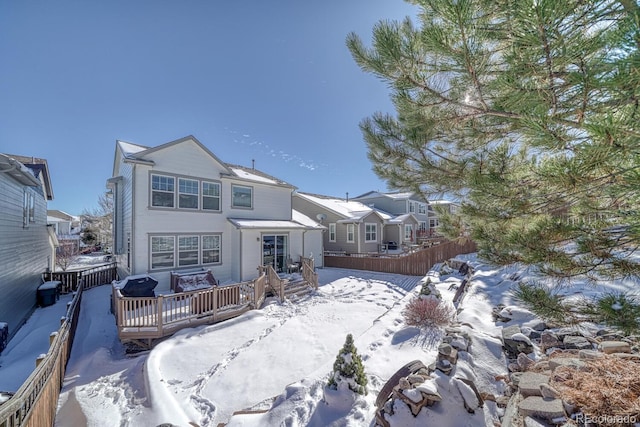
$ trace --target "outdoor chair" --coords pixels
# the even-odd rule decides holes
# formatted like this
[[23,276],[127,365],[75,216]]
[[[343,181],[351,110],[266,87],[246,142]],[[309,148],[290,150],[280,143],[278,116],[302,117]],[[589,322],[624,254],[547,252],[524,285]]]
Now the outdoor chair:
[[293,260],[289,256],[286,261],[287,271],[290,274],[296,272],[300,272],[300,267],[301,267],[299,262],[293,262]]

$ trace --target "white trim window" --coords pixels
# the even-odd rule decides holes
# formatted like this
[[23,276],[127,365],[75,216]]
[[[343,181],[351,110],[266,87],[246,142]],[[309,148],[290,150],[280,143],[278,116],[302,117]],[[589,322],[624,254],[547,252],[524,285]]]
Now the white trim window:
[[419,231],[424,232],[428,231],[427,230],[427,222],[425,221],[420,221],[419,224]]
[[178,266],[180,267],[198,265],[199,261],[199,236],[178,236]]
[[151,179],[152,183],[151,188],[151,206],[156,207],[174,208],[174,202],[175,178],[168,176],[152,174]]
[[215,264],[221,262],[221,235],[203,235],[202,238],[202,264]]
[[422,203],[418,203],[418,214],[426,214],[426,204]]
[[150,259],[151,269],[170,268],[174,267],[174,260],[175,236],[151,236],[151,257]]
[[190,179],[180,178],[178,180],[178,207],[182,209],[198,209],[199,189],[199,181]]
[[430,228],[433,229],[437,228],[439,224],[439,222],[437,218],[433,218],[435,219],[430,219]]
[[220,183],[203,181],[202,184],[202,209],[205,210],[220,211]]
[[416,203],[412,201],[408,201],[408,211],[411,213],[415,213],[416,209],[415,206]]
[[354,243],[355,241],[355,225],[353,224],[347,224],[347,242],[350,243]]
[[365,242],[377,242],[377,224],[375,223],[365,223]]
[[330,223],[329,226],[329,241],[332,242],[336,242],[336,224],[334,223]]
[[253,188],[248,186],[232,185],[232,208],[242,208],[249,209],[253,208]]

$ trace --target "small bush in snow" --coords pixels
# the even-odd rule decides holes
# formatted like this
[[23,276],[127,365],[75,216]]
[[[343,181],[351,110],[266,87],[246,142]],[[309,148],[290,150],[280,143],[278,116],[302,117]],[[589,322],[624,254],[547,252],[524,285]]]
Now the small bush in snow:
[[346,384],[351,391],[365,395],[367,394],[367,381],[361,357],[358,355],[357,350],[354,344],[352,335],[348,334],[344,345],[336,358],[331,376],[328,382],[328,387],[334,390],[338,390],[341,384]]
[[440,299],[441,299],[441,296],[439,292],[431,282],[430,278],[427,278],[427,279],[423,284],[420,291],[419,295],[422,297],[428,296],[434,296]]
[[435,297],[427,298],[422,298],[418,297],[412,299],[407,305],[403,311],[405,322],[408,326],[425,327],[434,327],[447,325],[452,321],[454,312],[452,307],[443,302],[439,299]]

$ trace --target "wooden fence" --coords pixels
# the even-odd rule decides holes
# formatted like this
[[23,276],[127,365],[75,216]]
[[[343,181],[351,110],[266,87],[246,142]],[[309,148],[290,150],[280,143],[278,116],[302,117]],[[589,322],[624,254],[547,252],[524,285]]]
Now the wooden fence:
[[325,254],[324,263],[325,267],[331,267],[362,270],[376,271],[380,272],[419,276],[424,275],[437,263],[454,257],[461,254],[471,253],[476,251],[476,246],[474,242],[468,241],[462,244],[448,241],[431,247],[411,252],[412,253],[391,255],[382,253],[378,254]]
[[109,283],[117,279],[117,264],[115,262],[83,270],[75,271],[69,271],[47,272],[43,274],[44,281],[58,281],[62,282],[62,293],[68,293],[78,290],[78,284],[83,280],[84,289],[88,289],[97,286]]
[[45,272],[42,276],[45,281],[58,280],[63,283],[62,292],[75,292],[73,299],[68,305],[66,316],[61,319],[61,324],[57,332],[51,333],[49,350],[44,358],[34,361],[36,368],[14,395],[7,401],[0,406],[0,427],[29,427],[52,426],[56,415],[59,395],[62,387],[67,362],[70,356],[79,316],[82,296],[84,290],[108,283],[117,278],[116,264],[114,263],[80,271],[66,272]]

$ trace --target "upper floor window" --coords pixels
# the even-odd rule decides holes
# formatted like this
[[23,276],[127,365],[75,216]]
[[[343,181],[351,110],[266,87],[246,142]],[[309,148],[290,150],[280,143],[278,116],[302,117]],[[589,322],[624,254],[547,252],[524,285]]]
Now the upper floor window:
[[199,181],[190,179],[178,178],[178,207],[186,209],[198,209],[199,187]]
[[426,214],[426,204],[422,203],[419,203],[418,206],[418,213],[421,214]]
[[35,198],[33,192],[29,188],[25,188],[23,195],[23,225],[25,228],[29,226],[29,223],[35,223]]
[[235,185],[232,185],[232,207],[237,208],[252,208],[252,194],[253,188],[251,187]]
[[220,211],[220,184],[212,182],[202,182],[202,209],[207,210],[211,210]]
[[330,223],[329,226],[329,241],[331,242],[335,242],[336,240],[336,224],[334,223]]
[[175,180],[173,177],[158,175],[152,175],[152,186],[151,205],[155,207],[174,207],[174,198]]
[[409,201],[408,204],[408,209],[410,213],[415,213],[415,202],[411,201]]
[[365,242],[373,242],[377,241],[377,224],[373,223],[366,223],[365,226]]
[[353,243],[354,241],[355,243],[355,228],[354,224],[347,224],[347,242]]

